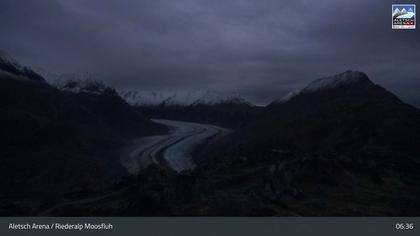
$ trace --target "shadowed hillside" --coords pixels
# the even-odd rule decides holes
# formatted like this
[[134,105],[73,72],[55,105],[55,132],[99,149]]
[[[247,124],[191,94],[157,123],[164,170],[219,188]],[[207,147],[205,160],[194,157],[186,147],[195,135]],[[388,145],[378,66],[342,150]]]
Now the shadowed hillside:
[[33,208],[38,207],[43,204],[61,200],[66,194],[80,191],[84,192],[102,188],[115,182],[118,176],[125,174],[125,170],[121,167],[117,153],[119,147],[128,139],[165,132],[166,128],[153,123],[131,107],[117,95],[113,89],[100,85],[105,89],[99,93],[93,91],[89,92],[75,93],[59,90],[46,83],[44,79],[30,69],[3,58],[0,62],[0,135],[1,146],[0,153],[0,185],[2,189],[0,196],[0,215],[13,215],[22,212],[26,214]]

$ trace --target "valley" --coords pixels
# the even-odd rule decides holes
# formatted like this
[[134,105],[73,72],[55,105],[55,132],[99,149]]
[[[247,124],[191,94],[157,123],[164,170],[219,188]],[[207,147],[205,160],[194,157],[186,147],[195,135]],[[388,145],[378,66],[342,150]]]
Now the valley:
[[[420,110],[406,103],[386,89],[371,81],[364,72],[348,71],[316,80],[301,89],[264,107],[258,107],[234,96],[221,99],[208,94],[191,103],[159,102],[154,105],[140,101],[130,104],[114,89],[98,81],[68,81],[58,86],[52,85],[31,69],[0,57],[0,121],[2,147],[0,153],[0,216],[40,215],[45,216],[400,216],[414,216],[420,212],[420,205],[416,198],[420,193],[420,155]],[[180,99],[179,94],[170,99]]]
[[169,127],[169,133],[164,135],[152,136],[142,138],[131,143],[126,151],[127,153],[127,157],[123,157],[123,164],[131,174],[137,174],[140,170],[145,168],[151,164],[155,164],[166,167],[178,172],[185,170],[193,169],[195,166],[192,156],[193,149],[201,144],[206,144],[213,141],[219,137],[224,136],[232,132],[231,130],[212,125],[178,121],[154,119],[152,121]]

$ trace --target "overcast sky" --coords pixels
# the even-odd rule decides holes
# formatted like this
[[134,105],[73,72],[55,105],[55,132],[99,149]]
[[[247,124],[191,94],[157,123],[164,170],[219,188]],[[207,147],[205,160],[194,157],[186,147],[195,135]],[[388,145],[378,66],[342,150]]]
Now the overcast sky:
[[[164,91],[181,90],[213,90],[223,92],[237,92],[255,103],[262,104],[281,97],[289,91],[303,86],[314,79],[351,69],[365,71],[372,80],[395,92],[406,101],[420,105],[420,30],[391,30],[391,0],[290,0],[286,1],[276,0],[108,0],[0,0],[0,48],[24,64],[56,73],[85,72],[100,74],[102,80],[119,89],[131,89]],[[417,2],[400,0],[399,3]]]

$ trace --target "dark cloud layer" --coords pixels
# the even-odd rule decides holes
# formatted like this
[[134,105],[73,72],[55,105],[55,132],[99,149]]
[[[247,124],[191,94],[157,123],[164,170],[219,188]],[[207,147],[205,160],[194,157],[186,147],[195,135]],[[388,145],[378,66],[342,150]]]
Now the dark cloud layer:
[[[391,29],[391,0],[327,0],[323,1],[295,0],[282,1],[278,0],[143,0],[139,1],[71,0],[44,1],[2,0],[0,5],[0,48],[26,64],[47,69],[56,73],[71,72],[84,72],[99,73],[105,81],[121,89],[164,90],[199,90],[208,89],[226,92],[238,92],[256,103],[265,103],[282,96],[288,91],[302,86],[313,79],[350,69],[366,71],[374,81],[389,88],[411,103],[420,102],[420,30],[398,31]],[[398,1],[405,3],[417,1]]]

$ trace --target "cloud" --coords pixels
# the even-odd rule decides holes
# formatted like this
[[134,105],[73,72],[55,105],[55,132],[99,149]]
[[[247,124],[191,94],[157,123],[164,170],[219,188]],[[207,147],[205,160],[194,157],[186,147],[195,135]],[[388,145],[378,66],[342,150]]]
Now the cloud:
[[[149,0],[135,1],[71,0],[47,1],[2,0],[0,4],[0,47],[26,64],[56,72],[89,72],[102,74],[105,81],[121,89],[172,90],[186,89],[195,90],[211,89],[227,92],[238,92],[256,103],[266,103],[281,96],[288,91],[302,86],[313,79],[351,69],[363,70],[369,74],[374,81],[389,87],[402,96],[407,89],[420,88],[418,83],[413,83],[419,74],[420,43],[418,30],[410,31],[391,31],[391,1],[376,0],[368,1],[357,0],[353,1],[335,0],[319,2],[304,0],[289,1],[269,0],[213,0]],[[418,94],[411,92],[407,100],[418,101]]]

